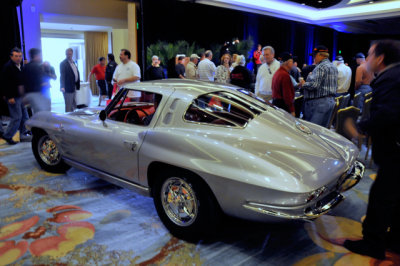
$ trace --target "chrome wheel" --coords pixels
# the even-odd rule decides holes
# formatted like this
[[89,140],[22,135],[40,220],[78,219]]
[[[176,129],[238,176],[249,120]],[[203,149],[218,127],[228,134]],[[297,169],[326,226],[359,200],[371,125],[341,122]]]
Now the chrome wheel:
[[195,192],[189,184],[183,179],[176,177],[171,177],[166,180],[163,185],[161,189],[161,200],[163,208],[165,213],[172,222],[180,226],[189,226],[195,221],[198,214],[198,203]]
[[54,142],[48,135],[44,135],[39,139],[38,146],[37,145],[39,155],[42,161],[48,165],[56,165],[60,162],[61,158],[61,156]]

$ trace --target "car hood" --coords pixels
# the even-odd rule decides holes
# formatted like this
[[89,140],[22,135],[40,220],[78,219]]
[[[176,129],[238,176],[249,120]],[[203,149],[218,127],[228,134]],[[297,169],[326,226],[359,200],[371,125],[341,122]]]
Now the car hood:
[[97,115],[101,112],[100,111],[104,109],[105,108],[99,107],[86,107],[88,108],[79,109],[73,112],[68,113],[68,115],[73,116],[86,116]]

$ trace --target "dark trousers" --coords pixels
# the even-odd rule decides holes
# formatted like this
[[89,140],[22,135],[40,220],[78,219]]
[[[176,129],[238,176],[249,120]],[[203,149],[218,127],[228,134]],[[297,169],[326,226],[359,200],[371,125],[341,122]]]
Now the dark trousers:
[[111,99],[112,97],[113,86],[111,82],[112,81],[106,81],[107,86],[107,90],[108,98]]
[[283,99],[273,99],[272,104],[290,113],[290,111],[288,107],[284,101]]
[[[385,242],[387,237],[400,243],[400,168],[398,164],[400,159],[393,160],[393,158],[389,158],[390,162],[383,162],[379,167],[377,177],[370,190],[369,199],[366,218],[363,223],[363,233],[364,239],[377,245],[378,246],[385,247]],[[391,231],[388,233],[389,226]]]
[[106,82],[105,80],[96,80],[96,83],[98,87],[99,91],[99,95],[106,96],[108,95],[107,91],[107,87]]

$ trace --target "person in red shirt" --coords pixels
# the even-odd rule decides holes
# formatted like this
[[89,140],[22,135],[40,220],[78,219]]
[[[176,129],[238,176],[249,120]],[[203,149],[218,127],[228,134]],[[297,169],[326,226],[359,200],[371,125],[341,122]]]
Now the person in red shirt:
[[283,109],[288,112],[295,116],[294,99],[295,93],[293,83],[290,77],[289,71],[293,68],[293,60],[291,55],[287,51],[281,55],[282,61],[281,67],[276,71],[273,77],[272,82],[272,96],[273,100],[272,103],[276,106]]
[[105,78],[106,66],[106,62],[105,57],[100,57],[99,60],[99,64],[95,65],[90,72],[87,80],[90,82],[91,75],[94,74],[96,79],[96,83],[100,93],[99,94],[99,102],[98,106],[100,106],[103,99],[104,101],[107,95],[107,88]]
[[262,54],[261,48],[262,50],[262,45],[260,44],[258,44],[257,48],[258,49],[253,52],[253,61],[255,65],[254,68],[254,73],[256,77],[258,70],[258,69],[261,65],[262,63],[260,59],[260,58]]

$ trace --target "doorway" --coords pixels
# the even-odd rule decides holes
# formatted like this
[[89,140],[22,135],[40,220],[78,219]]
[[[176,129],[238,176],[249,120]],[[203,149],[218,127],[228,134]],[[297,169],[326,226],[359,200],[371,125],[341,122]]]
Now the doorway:
[[60,70],[59,66],[61,62],[65,59],[65,52],[67,48],[72,48],[74,52],[73,58],[78,68],[80,75],[81,82],[86,75],[85,70],[85,52],[84,39],[77,39],[54,37],[41,37],[42,46],[42,50],[43,62],[48,62],[54,67],[57,79],[50,82],[51,87],[50,91],[51,95],[52,104],[64,103],[63,95],[60,90]]

